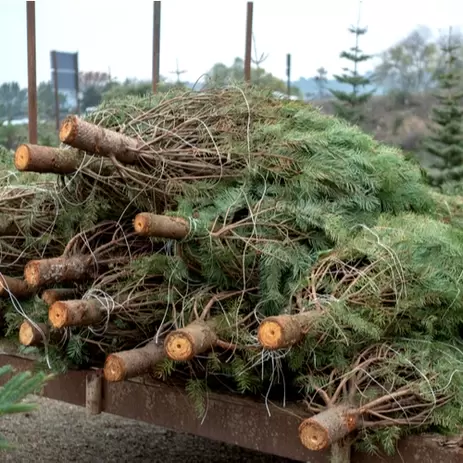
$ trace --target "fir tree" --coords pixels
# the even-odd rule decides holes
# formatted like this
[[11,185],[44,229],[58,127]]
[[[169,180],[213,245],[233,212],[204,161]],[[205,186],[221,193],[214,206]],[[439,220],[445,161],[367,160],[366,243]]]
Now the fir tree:
[[316,76],[314,78],[315,83],[317,87],[317,97],[321,99],[325,97],[326,95],[327,74],[327,70],[323,67],[321,67],[315,72],[317,72]]
[[349,51],[343,51],[340,55],[341,58],[349,60],[353,64],[353,69],[343,68],[344,73],[340,75],[333,75],[337,83],[350,85],[352,88],[350,92],[339,90],[330,90],[337,100],[334,104],[336,112],[336,115],[354,124],[359,124],[364,118],[362,109],[364,105],[372,96],[373,92],[362,92],[362,88],[371,84],[371,80],[360,74],[358,68],[360,63],[367,61],[373,56],[363,53],[359,47],[359,41],[360,37],[367,33],[367,28],[361,28],[358,20],[356,27],[352,26],[349,28],[349,32],[355,35],[355,46],[351,47]]
[[430,175],[431,184],[438,185],[451,181],[458,182],[463,179],[463,98],[462,75],[458,68],[459,54],[462,45],[455,42],[450,31],[447,42],[442,47],[442,52],[445,58],[446,68],[438,77],[438,89],[435,94],[438,104],[432,109],[433,132],[426,143],[427,151],[439,160],[433,167],[437,168],[438,172]]

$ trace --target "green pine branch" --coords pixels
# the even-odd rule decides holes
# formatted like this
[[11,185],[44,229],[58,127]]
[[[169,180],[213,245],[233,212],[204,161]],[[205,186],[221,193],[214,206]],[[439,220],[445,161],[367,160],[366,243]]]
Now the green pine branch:
[[[0,391],[0,417],[8,414],[29,412],[36,409],[36,404],[21,402],[30,394],[38,393],[40,390],[51,377],[42,372],[34,374],[28,371],[19,373],[14,376],[6,382]],[[0,377],[13,373],[13,368],[9,364],[0,368]],[[9,447],[8,443],[4,439],[0,437],[0,449],[5,449]]]
[[340,57],[356,63],[364,62],[369,60],[373,57],[370,55],[362,54],[360,49],[356,47],[352,47],[350,52],[344,51],[340,54]]

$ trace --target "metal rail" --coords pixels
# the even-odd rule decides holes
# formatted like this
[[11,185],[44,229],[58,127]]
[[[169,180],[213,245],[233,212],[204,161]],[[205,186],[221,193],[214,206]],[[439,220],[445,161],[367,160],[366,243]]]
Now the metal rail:
[[[80,406],[86,406],[90,413],[104,412],[150,423],[175,431],[187,433],[261,452],[312,463],[329,463],[328,454],[310,452],[301,445],[298,438],[298,426],[305,415],[302,409],[296,407],[282,408],[270,403],[268,408],[263,404],[244,398],[212,393],[208,396],[206,417],[202,422],[197,416],[190,400],[181,388],[170,386],[160,382],[149,382],[126,381],[119,383],[108,383],[102,379],[101,370],[70,371],[54,379],[44,388],[43,396]],[[439,439],[428,436],[416,436],[402,440],[396,455],[392,457],[373,457],[369,455],[357,454],[353,456],[353,463],[389,463],[428,462],[463,463],[463,449],[439,446]],[[12,355],[0,355],[0,366],[10,364],[18,371],[29,370],[32,366],[32,360]]]

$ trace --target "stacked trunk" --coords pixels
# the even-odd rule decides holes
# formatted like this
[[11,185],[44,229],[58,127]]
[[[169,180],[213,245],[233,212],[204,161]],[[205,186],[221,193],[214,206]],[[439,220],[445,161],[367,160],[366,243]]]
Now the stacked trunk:
[[[186,382],[193,399],[199,404],[207,387],[281,399],[282,389],[289,398],[306,403],[307,419],[301,422],[300,439],[305,446],[316,451],[333,445],[333,458],[346,462],[352,442],[391,444],[404,428],[440,423],[453,430],[462,419],[463,389],[458,350],[452,348],[463,320],[463,230],[445,219],[445,196],[437,196],[423,184],[420,172],[395,149],[380,144],[362,132],[305,104],[278,100],[255,90],[228,89],[183,93],[108,103],[84,120],[72,115],[61,125],[62,148],[21,145],[14,156],[18,170],[59,175],[55,189],[59,207],[39,208],[21,205],[34,223],[24,234],[28,239],[50,223],[50,240],[45,252],[30,252],[2,279],[3,294],[13,302],[6,312],[9,333],[17,335],[23,345],[37,347],[52,365],[103,366],[106,381],[119,381],[141,375]],[[433,362],[437,356],[445,356],[445,361]],[[13,221],[17,236],[19,219]]]

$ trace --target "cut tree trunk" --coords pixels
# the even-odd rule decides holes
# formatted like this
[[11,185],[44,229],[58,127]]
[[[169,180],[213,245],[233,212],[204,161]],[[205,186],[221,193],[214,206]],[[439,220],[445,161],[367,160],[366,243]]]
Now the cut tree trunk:
[[218,340],[217,336],[214,330],[214,324],[211,322],[195,321],[184,328],[171,332],[166,337],[164,345],[167,356],[173,360],[178,361],[187,361],[192,359],[196,356],[209,350],[215,346]]
[[164,346],[152,342],[141,348],[115,353],[108,356],[105,362],[104,369],[104,376],[107,381],[116,382],[150,373],[159,362],[165,358],[165,353]]
[[103,321],[107,314],[107,312],[99,301],[93,300],[70,300],[66,301],[58,301],[49,307],[49,320],[53,327],[59,329],[64,327],[77,326],[88,326],[97,324]]
[[60,140],[64,143],[78,149],[101,156],[114,156],[119,162],[127,164],[133,164],[137,162],[138,158],[137,151],[139,147],[139,142],[135,139],[126,136],[117,132],[94,125],[81,119],[74,115],[70,115],[63,122],[59,134]]
[[265,349],[272,350],[286,348],[293,346],[302,340],[313,324],[323,313],[319,311],[310,311],[292,315],[282,315],[270,317],[263,320],[258,329],[258,341]]
[[44,344],[44,340],[48,340],[50,332],[50,330],[47,324],[43,323],[32,324],[32,323],[26,320],[21,324],[19,332],[19,340],[22,345],[27,346],[34,347],[38,347]]
[[52,284],[68,282],[75,282],[87,278],[92,268],[92,256],[72,256],[70,257],[61,257],[39,260],[33,260],[28,262],[25,267],[24,276],[27,283],[33,287],[38,287]]
[[72,289],[49,289],[44,291],[41,295],[41,299],[49,306],[58,301],[74,299],[76,295],[76,291]]
[[176,239],[183,239],[188,235],[190,230],[188,221],[185,218],[161,215],[149,213],[140,213],[135,217],[134,224],[134,228],[136,233],[142,236],[146,236]]
[[8,297],[12,295],[18,299],[29,299],[35,294],[35,290],[28,283],[22,279],[18,278],[14,278],[2,275],[0,275],[0,297]]
[[339,405],[328,409],[314,416],[303,421],[299,427],[299,437],[302,444],[310,450],[319,451],[327,448],[332,444],[337,443],[345,438],[358,427],[358,414],[356,410],[347,406]]
[[77,171],[82,163],[84,156],[80,153],[68,149],[64,149],[28,144],[22,144],[17,149],[15,153],[14,161],[16,168],[20,171],[43,173],[51,173],[64,175],[73,173]]

